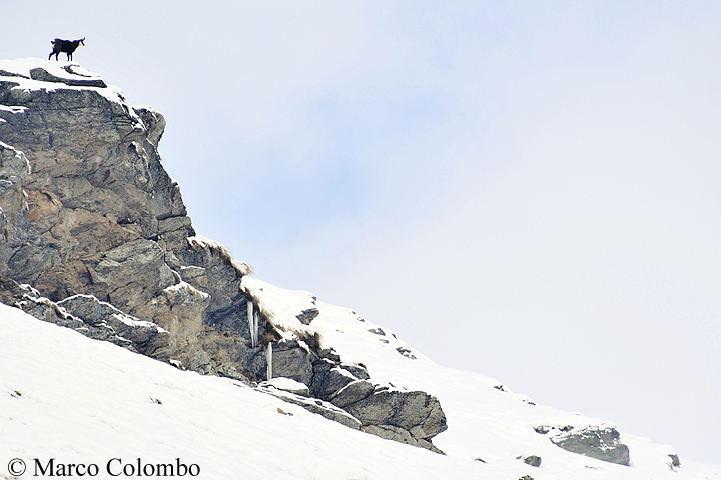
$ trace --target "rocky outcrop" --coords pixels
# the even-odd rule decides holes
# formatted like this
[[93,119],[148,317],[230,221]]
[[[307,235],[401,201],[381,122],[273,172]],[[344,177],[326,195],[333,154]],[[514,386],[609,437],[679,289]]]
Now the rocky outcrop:
[[[34,287],[45,298],[54,303],[79,295],[94,296],[100,304],[111,305],[125,315],[169,331],[169,341],[163,352],[177,364],[200,371],[243,378],[247,373],[242,362],[243,338],[226,337],[214,320],[217,308],[228,303],[226,296],[215,293],[228,291],[242,310],[246,300],[238,295],[241,274],[227,257],[188,241],[195,235],[177,186],[163,169],[157,149],[165,123],[163,116],[147,108],[133,108],[118,91],[106,86],[102,79],[72,64],[62,66],[39,61],[43,65],[14,73],[0,76],[0,195],[2,239],[0,246],[0,275]],[[138,351],[158,350],[153,341]],[[212,292],[205,291],[195,285],[212,287]]]
[[[42,319],[200,373],[227,376],[252,384],[266,380],[267,365],[266,346],[271,343],[273,377],[285,377],[305,386],[308,394],[281,390],[268,385],[260,389],[346,425],[387,438],[435,450],[430,439],[445,429],[445,417],[436,398],[425,393],[398,391],[376,385],[363,365],[344,363],[331,348],[321,348],[310,327],[303,332],[281,331],[273,325],[272,316],[241,283],[252,268],[233,258],[224,246],[195,233],[177,185],[162,167],[158,147],[165,125],[164,117],[150,108],[131,106],[120,92],[77,64],[39,61],[17,63],[0,61],[0,299]],[[309,327],[319,314],[318,308],[306,308],[294,316],[302,326]]]
[[[273,374],[291,379],[296,383],[307,384],[309,395],[324,403],[308,403],[305,399],[301,402],[289,395],[277,395],[310,410],[332,419],[337,418],[337,410],[341,409],[358,421],[360,428],[367,433],[443,453],[432,444],[432,438],[447,429],[446,417],[437,398],[421,391],[403,391],[373,383],[370,375],[364,365],[343,363],[334,352],[311,347],[301,340],[284,340],[273,343],[272,366]],[[266,355],[262,347],[247,351],[247,363],[256,378],[263,378],[267,370]],[[321,412],[322,405],[329,405],[335,408]],[[346,423],[342,416],[342,423]]]

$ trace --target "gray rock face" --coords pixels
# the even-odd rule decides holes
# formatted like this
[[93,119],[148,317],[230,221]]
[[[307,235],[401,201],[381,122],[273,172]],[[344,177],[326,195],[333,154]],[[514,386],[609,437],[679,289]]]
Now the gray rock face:
[[177,283],[172,271],[164,262],[164,253],[156,242],[144,239],[138,239],[121,245],[101,254],[97,264],[87,267],[92,283],[90,290],[100,293],[106,293],[106,299],[114,305],[132,314],[143,313],[147,305],[153,297],[158,296],[158,291],[166,288]]
[[578,429],[571,427],[567,427],[558,434],[552,437],[551,440],[554,444],[568,451],[580,454],[608,462],[623,465],[630,465],[630,456],[628,447],[620,441],[620,434],[614,427],[604,426],[598,427],[587,427],[582,429]]
[[349,384],[358,380],[353,374],[326,359],[321,359],[314,366],[314,374],[313,381],[311,385],[314,396],[326,400],[330,399],[334,395]]
[[[191,260],[218,266],[206,252],[193,252],[186,239],[195,235],[178,189],[161,166],[157,146],[166,122],[161,115],[147,108],[134,109],[119,93],[106,87],[99,77],[82,74],[80,68],[71,64],[51,74],[44,67],[25,72],[5,72],[0,77],[0,190],[0,274],[38,289],[41,295],[55,302],[80,294],[91,295],[126,314],[160,326],[170,332],[169,356],[189,368],[198,351],[213,350],[206,354],[213,372],[227,372],[240,377],[245,369],[236,352],[244,345],[234,339],[213,343],[221,334],[203,322],[210,305],[226,299],[211,299],[209,294],[193,288],[170,288],[181,284],[180,267],[193,267],[189,280],[223,286],[235,282],[234,296],[238,296],[238,273],[212,270],[210,283],[202,266],[180,261],[191,255]],[[155,351],[151,341],[143,351]]]
[[[273,343],[272,352],[272,367],[273,377],[285,377],[310,386],[313,379],[313,362],[317,360],[317,356],[306,347],[293,340],[285,340]],[[248,365],[248,370],[256,379],[267,380],[266,375],[267,360],[264,346],[246,350],[245,360]]]

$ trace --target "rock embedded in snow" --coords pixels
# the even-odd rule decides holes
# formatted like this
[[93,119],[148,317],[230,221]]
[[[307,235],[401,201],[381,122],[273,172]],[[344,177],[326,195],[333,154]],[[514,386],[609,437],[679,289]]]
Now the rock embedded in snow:
[[345,409],[365,425],[388,425],[408,430],[414,438],[428,440],[447,429],[446,418],[437,399],[429,394],[419,391],[408,392],[395,390],[381,390],[359,401],[345,407]]
[[413,355],[411,350],[407,348],[403,347],[398,347],[396,350],[402,355],[410,359],[415,360],[418,358],[414,355]]
[[626,466],[630,464],[630,454],[628,446],[620,442],[620,434],[615,427],[607,425],[591,426],[583,428],[564,427],[559,433],[550,439],[554,444],[568,451],[608,462]]
[[341,363],[340,368],[348,371],[354,376],[359,379],[364,380],[369,380],[370,376],[366,367],[361,364],[357,364]]
[[70,75],[58,76],[48,72],[45,68],[39,67],[30,70],[30,78],[37,81],[60,83],[71,86],[84,86],[106,88],[107,86],[103,80],[98,77],[94,78],[90,78],[90,76],[77,73],[73,68],[73,65],[68,65],[62,68]]
[[302,324],[306,325],[310,325],[313,319],[314,319],[318,316],[319,312],[317,308],[313,308],[304,310],[299,314],[295,316]]
[[150,322],[143,321],[125,314],[118,309],[89,295],[75,295],[56,303],[74,316],[80,318],[86,323],[93,325],[108,324],[120,336],[131,341],[138,352],[156,358],[167,360],[167,348],[169,344],[169,332]]
[[18,307],[38,319],[74,330],[90,338],[109,342],[154,358],[167,361],[167,350],[169,339],[169,333],[156,325],[124,314],[113,306],[88,295],[77,295],[56,303],[40,296],[38,291],[26,285],[21,285],[14,281],[0,277],[0,300],[4,303]]

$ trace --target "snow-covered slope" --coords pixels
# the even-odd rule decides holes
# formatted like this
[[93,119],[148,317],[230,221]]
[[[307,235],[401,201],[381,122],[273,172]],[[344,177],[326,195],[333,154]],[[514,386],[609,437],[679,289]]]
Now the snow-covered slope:
[[[530,399],[494,388],[501,384],[484,376],[439,367],[395,337],[391,332],[360,318],[352,311],[315,301],[309,293],[286,291],[249,278],[245,287],[252,289],[276,315],[276,321],[293,323],[292,311],[315,304],[320,313],[311,323],[347,360],[364,362],[373,376],[403,388],[422,388],[439,397],[448,418],[449,429],[436,437],[435,443],[449,455],[445,456],[359,432],[262,393],[233,380],[183,371],[108,343],[92,340],[74,331],[40,321],[14,308],[0,304],[0,477],[15,478],[9,473],[25,462],[28,470],[17,478],[34,478],[36,458],[45,469],[52,458],[57,471],[60,464],[97,464],[99,478],[111,478],[106,466],[115,474],[141,466],[149,472],[158,464],[198,465],[199,478],[218,479],[287,478],[328,479],[414,479],[463,478],[518,479],[526,475],[536,479],[721,479],[721,469],[685,462],[673,471],[668,464],[673,449],[623,434],[623,439],[631,448],[631,467],[610,464],[564,451],[533,430],[537,425],[593,424],[599,421],[528,403]],[[528,466],[516,457],[534,454],[543,458],[541,467]],[[368,332],[380,328],[385,335]]]
[[[19,478],[32,478],[34,457],[45,466],[52,457],[56,463],[97,464],[100,470],[98,478],[110,478],[104,468],[114,458],[122,459],[122,464],[143,464],[174,463],[176,458],[186,465],[198,464],[201,479],[281,479],[300,478],[317,479],[442,478],[442,471],[459,478],[467,478],[489,468],[472,461],[460,461],[356,431],[254,390],[236,381],[177,370],[171,366],[100,341],[91,340],[73,331],[37,320],[16,309],[0,304],[0,476],[9,477],[8,463],[18,457],[26,462],[29,470]],[[115,474],[119,463],[114,461],[110,466]]]

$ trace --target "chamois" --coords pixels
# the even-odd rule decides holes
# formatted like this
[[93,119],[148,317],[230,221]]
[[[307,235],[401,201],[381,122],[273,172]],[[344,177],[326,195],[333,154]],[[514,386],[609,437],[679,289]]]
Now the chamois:
[[81,39],[72,41],[64,40],[57,38],[50,43],[53,45],[53,49],[48,58],[49,61],[54,54],[56,57],[57,62],[59,53],[63,52],[67,54],[68,61],[72,60],[72,53],[76,50],[78,46],[84,46],[85,36]]

